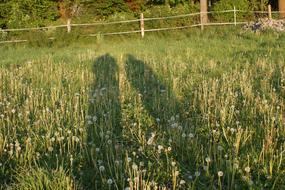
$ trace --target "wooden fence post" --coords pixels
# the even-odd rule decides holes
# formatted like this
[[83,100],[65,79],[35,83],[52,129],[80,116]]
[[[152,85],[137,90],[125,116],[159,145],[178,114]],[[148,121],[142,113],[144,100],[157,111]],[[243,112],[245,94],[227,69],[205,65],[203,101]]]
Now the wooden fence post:
[[237,25],[237,18],[236,11],[236,7],[234,5],[234,23],[236,27]]
[[202,31],[204,29],[204,25],[206,25],[208,21],[208,7],[207,0],[200,0],[200,19],[201,27]]
[[279,15],[281,19],[285,18],[285,1],[283,0],[278,0],[279,14]]
[[272,11],[270,3],[268,6],[268,17],[271,21],[272,17]]
[[200,18],[201,30],[204,30],[204,25],[203,20],[204,22],[203,18],[203,15],[201,11],[200,12]]
[[141,35],[143,39],[144,37],[144,17],[143,13],[141,13],[140,17],[140,21]]
[[69,17],[67,20],[67,32],[70,33],[71,31],[71,19]]

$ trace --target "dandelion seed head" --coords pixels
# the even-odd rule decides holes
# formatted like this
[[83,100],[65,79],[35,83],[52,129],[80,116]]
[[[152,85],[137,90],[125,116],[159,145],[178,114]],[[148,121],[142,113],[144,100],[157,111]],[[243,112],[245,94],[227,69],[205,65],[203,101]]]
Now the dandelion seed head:
[[193,133],[189,133],[188,136],[190,138],[194,138],[194,134]]
[[158,145],[158,150],[162,150],[163,148],[163,146],[162,145]]
[[185,180],[180,180],[179,184],[182,185],[184,185],[186,183]]
[[134,170],[137,170],[138,168],[138,166],[134,163],[132,166],[133,171]]
[[179,175],[179,171],[177,171],[179,170],[175,171],[174,175],[175,173],[175,176],[177,176]]
[[112,179],[108,179],[107,182],[108,185],[110,185],[114,182],[113,181]]
[[148,145],[152,145],[154,141],[154,137],[156,136],[152,136],[148,139],[147,143]]
[[105,171],[105,167],[101,165],[99,168],[100,173],[101,172]]
[[244,170],[248,173],[249,173],[251,169],[250,168],[248,165],[247,168],[246,166]]
[[100,165],[102,165],[103,161],[102,160],[98,160],[97,163]]
[[72,138],[75,142],[79,142],[80,140],[77,136],[73,136]]
[[220,145],[217,146],[219,147],[217,147],[219,151],[222,151],[223,149],[224,148]]
[[201,176],[200,175],[200,172],[198,171],[196,171],[194,175],[197,177]]
[[120,164],[120,161],[119,160],[115,160],[115,164],[118,165]]
[[211,158],[210,157],[206,157],[205,159],[207,163],[211,162]]
[[221,177],[223,176],[223,172],[222,171],[218,171],[218,176]]

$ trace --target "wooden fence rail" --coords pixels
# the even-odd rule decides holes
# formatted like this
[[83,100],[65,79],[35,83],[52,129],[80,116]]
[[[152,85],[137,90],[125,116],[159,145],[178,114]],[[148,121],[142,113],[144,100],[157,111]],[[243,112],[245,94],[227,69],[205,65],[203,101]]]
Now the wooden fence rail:
[[[238,25],[248,23],[246,22],[237,22],[237,13],[247,13],[264,14],[268,15],[268,19],[272,19],[272,14],[279,14],[285,12],[277,11],[271,11],[271,6],[268,6],[268,11],[251,11],[237,10],[234,6],[233,10],[203,12],[192,13],[179,15],[160,17],[152,17],[145,18],[143,14],[140,15],[140,19],[126,20],[108,22],[88,23],[82,23],[74,24],[69,20],[66,25],[61,25],[42,27],[23,28],[9,29],[0,29],[0,33],[11,32],[26,31],[43,30],[61,28],[67,28],[67,32],[71,31],[73,26],[74,27],[96,26],[103,25],[112,25],[128,23],[140,23],[140,30],[127,31],[111,32],[93,34],[85,35],[83,36],[88,36],[93,37],[91,36],[106,35],[119,35],[136,33],[140,33],[143,38],[146,32],[151,32],[162,31],[182,29],[197,27],[201,27],[202,30],[206,26],[216,26],[229,25],[233,25],[237,26]],[[192,17],[195,16],[200,16],[200,24],[195,24],[183,26],[173,27],[158,28],[148,29],[145,28],[145,22],[149,21],[158,20],[164,20],[181,18],[188,17]],[[217,13],[221,14],[222,13],[233,13],[233,18],[234,22],[226,22],[204,23],[201,15],[208,14],[217,14]],[[26,42],[29,40],[10,40],[8,41],[0,41],[0,44],[9,43],[13,43]]]

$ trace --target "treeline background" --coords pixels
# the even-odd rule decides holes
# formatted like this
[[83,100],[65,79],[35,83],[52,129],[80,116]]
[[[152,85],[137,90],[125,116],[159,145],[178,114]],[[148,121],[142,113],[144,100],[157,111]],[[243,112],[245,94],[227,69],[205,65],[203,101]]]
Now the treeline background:
[[[32,26],[37,27],[45,26],[58,23],[66,23],[66,19],[72,19],[72,22],[93,22],[109,20],[120,20],[138,18],[140,13],[144,13],[146,17],[152,17],[190,13],[199,11],[199,0],[1,0],[0,5],[0,28],[4,29],[7,28],[28,27]],[[248,10],[265,10],[269,2],[273,7],[273,9],[277,9],[278,0],[208,0],[209,10],[221,10],[232,9],[235,5],[237,9]]]

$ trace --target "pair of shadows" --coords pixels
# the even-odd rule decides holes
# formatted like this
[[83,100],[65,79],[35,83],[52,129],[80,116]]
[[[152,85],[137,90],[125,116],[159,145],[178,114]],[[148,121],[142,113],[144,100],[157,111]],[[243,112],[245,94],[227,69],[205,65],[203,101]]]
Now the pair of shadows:
[[[142,96],[142,102],[144,107],[149,113],[153,118],[160,120],[161,124],[166,124],[171,118],[177,114],[178,109],[178,102],[174,94],[166,84],[160,80],[158,76],[154,73],[153,69],[142,61],[136,58],[132,55],[128,54],[125,64],[125,70],[127,75],[127,79],[130,83]],[[98,116],[98,120],[102,120],[104,114],[108,113],[113,118],[109,118],[112,126],[116,128],[114,132],[117,134],[121,131],[120,125],[121,117],[121,111],[119,81],[119,69],[115,59],[109,54],[104,55],[99,57],[95,60],[93,70],[95,77],[95,82],[94,89],[101,90],[99,91],[106,89],[107,99],[105,99],[106,103],[104,104],[109,104],[105,110],[103,105],[99,111],[94,110],[93,113]],[[89,108],[89,112],[93,112]],[[101,104],[103,102],[98,102]]]
[[[94,79],[94,84],[90,100],[92,101],[89,106],[88,110],[89,114],[88,122],[92,120],[93,124],[96,124],[96,128],[94,125],[89,125],[87,131],[87,144],[91,143],[97,147],[103,146],[100,140],[102,138],[101,134],[108,134],[105,132],[110,131],[112,133],[113,138],[118,139],[111,145],[115,147],[122,143],[122,133],[123,129],[121,125],[122,115],[120,97],[119,78],[119,68],[115,59],[110,54],[106,54],[97,58],[94,63],[93,70],[95,78]],[[136,91],[142,95],[141,97],[144,108],[147,110],[152,117],[161,119],[161,126],[163,126],[163,118],[169,118],[176,110],[174,105],[178,105],[176,99],[171,92],[163,82],[160,82],[159,78],[147,64],[131,55],[128,55],[125,63],[125,68],[127,75],[127,79]],[[92,163],[93,158],[93,150],[91,147],[86,164],[86,176],[83,182],[87,189],[96,186],[95,177],[97,174],[91,169],[90,171],[90,163]],[[119,157],[124,154],[121,149],[115,149],[114,154],[115,157]],[[102,153],[99,154],[107,154],[105,158],[108,158],[108,152]]]

